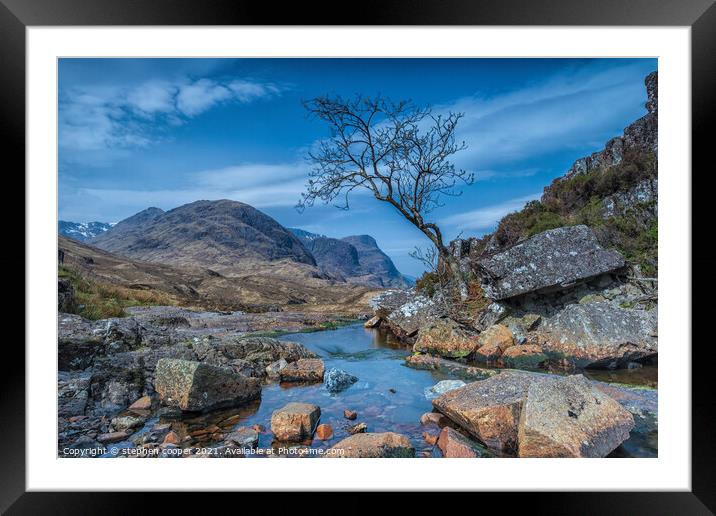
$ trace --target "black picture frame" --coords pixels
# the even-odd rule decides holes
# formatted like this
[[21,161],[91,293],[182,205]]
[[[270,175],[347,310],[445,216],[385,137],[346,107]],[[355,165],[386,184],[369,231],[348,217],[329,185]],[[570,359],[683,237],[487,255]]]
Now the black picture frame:
[[[1,139],[6,149],[4,163],[15,163],[15,170],[25,170],[25,28],[31,26],[134,25],[518,25],[629,26],[690,26],[692,41],[692,165],[700,174],[691,174],[691,181],[713,168],[708,128],[713,127],[716,104],[716,7],[713,0],[480,0],[364,1],[347,16],[340,16],[334,2],[282,3],[279,8],[269,3],[234,0],[193,1],[185,0],[0,0],[0,81]],[[692,361],[692,492],[588,493],[540,493],[510,494],[510,506],[525,500],[531,511],[559,514],[710,514],[716,510],[716,481],[714,477],[714,401],[708,370],[711,361],[701,358]],[[100,512],[105,514],[142,512],[146,502],[139,497],[118,493],[25,493],[25,355],[21,346],[6,346],[5,362],[14,364],[1,375],[2,451],[0,455],[0,510],[16,514],[74,513],[79,514]],[[696,226],[700,220],[708,220],[708,188],[692,189],[692,235],[697,235]],[[363,512],[371,508],[354,495],[348,495],[339,505]],[[162,501],[164,511],[186,504],[185,497],[174,493]],[[710,303],[692,303],[692,321],[699,321]],[[706,259],[692,258],[693,269],[706,270]],[[20,267],[18,252],[4,262]],[[269,503],[275,507],[283,506],[279,495]],[[700,353],[698,344],[692,355]],[[424,497],[410,497],[420,502]],[[689,172],[683,171],[685,182]]]

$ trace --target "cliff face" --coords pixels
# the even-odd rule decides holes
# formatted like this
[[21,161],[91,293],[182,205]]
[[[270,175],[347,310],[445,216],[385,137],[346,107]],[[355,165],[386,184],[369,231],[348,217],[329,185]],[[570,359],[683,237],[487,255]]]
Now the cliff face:
[[[625,128],[623,135],[609,140],[602,150],[575,161],[568,171],[545,188],[541,200],[528,203],[525,208],[503,218],[494,233],[469,245],[473,257],[499,252],[543,231],[565,226],[586,225],[594,231],[601,246],[620,251],[631,266],[650,276],[655,275],[658,267],[657,259],[658,143],[658,75],[653,71],[645,80],[648,99],[646,103],[647,114]],[[467,245],[456,242],[458,247]]]

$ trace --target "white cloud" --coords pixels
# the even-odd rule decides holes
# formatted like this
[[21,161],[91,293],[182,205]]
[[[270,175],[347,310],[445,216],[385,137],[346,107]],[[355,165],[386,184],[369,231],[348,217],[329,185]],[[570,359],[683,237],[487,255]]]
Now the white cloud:
[[222,103],[230,102],[247,103],[277,94],[281,91],[275,85],[240,79],[221,81],[205,78],[194,80],[183,78],[176,81],[147,81],[131,87],[95,87],[91,89],[76,88],[62,92],[59,104],[59,145],[65,153],[63,157],[69,161],[94,160],[98,151],[108,152],[104,159],[109,159],[119,151],[148,145],[159,140],[162,123],[177,125],[195,117]]
[[479,209],[452,215],[442,219],[440,223],[454,227],[458,230],[490,230],[507,214],[520,210],[527,202],[540,198],[542,192],[508,200],[504,202],[484,207]]

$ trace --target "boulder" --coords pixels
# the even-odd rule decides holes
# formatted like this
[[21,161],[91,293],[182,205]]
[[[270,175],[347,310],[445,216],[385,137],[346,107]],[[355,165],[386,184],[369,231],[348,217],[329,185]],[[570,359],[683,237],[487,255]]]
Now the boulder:
[[381,322],[381,318],[378,316],[374,316],[366,321],[364,324],[365,329],[366,328],[375,328],[379,326]]
[[271,379],[279,379],[281,371],[289,364],[283,357],[278,360],[268,365],[265,369],[267,377]]
[[152,401],[150,396],[146,395],[137,400],[129,406],[129,410],[142,410],[142,411],[151,409]]
[[193,361],[163,358],[158,361],[155,373],[155,389],[164,405],[171,407],[176,407],[184,411],[204,411],[224,407],[240,405],[260,397],[261,391],[260,379],[248,378],[231,370]]
[[337,368],[331,368],[324,374],[324,383],[327,390],[332,393],[337,393],[346,389],[358,381],[357,377]]
[[349,420],[355,420],[357,417],[357,413],[358,412],[347,409],[345,409],[343,413],[345,418]]
[[433,400],[433,405],[458,425],[492,450],[511,455],[538,457],[569,456],[580,457],[604,457],[627,439],[634,424],[631,414],[581,375],[566,377],[520,371],[505,371],[494,377],[469,384],[462,388],[451,391]]
[[316,405],[306,403],[290,402],[282,408],[273,412],[271,419],[271,429],[275,437],[280,441],[301,441],[312,438],[321,414],[320,408]]
[[434,407],[491,449],[512,454],[517,452],[517,431],[522,402],[527,389],[534,379],[530,374],[506,371],[487,379],[471,383],[461,388],[447,392],[432,401]]
[[440,433],[437,440],[437,446],[441,451],[444,458],[478,458],[483,456],[484,452],[480,450],[480,446],[453,428],[448,427],[444,427]]
[[542,363],[546,361],[548,357],[543,353],[542,348],[536,345],[525,344],[512,346],[506,349],[502,355],[501,359],[504,366],[516,369],[537,369]]
[[623,442],[629,438],[630,432],[634,427],[634,419],[631,413],[614,400],[595,387],[581,375],[575,375],[553,382],[534,382],[529,386],[520,419],[518,436],[520,457],[605,457]]
[[462,358],[471,355],[478,347],[479,343],[477,334],[466,330],[454,320],[445,318],[436,320],[427,326],[420,328],[418,334],[417,339],[413,347],[413,352],[420,352],[452,358]]
[[495,324],[480,334],[479,339],[479,347],[475,352],[475,359],[485,362],[495,362],[504,352],[504,351],[514,344],[514,338],[511,330],[506,326],[499,324]]
[[593,277],[620,269],[625,265],[624,259],[618,252],[604,249],[600,246],[593,231],[584,225],[557,228],[542,232],[508,249],[477,261],[477,269],[482,279],[484,292],[488,298],[499,301],[532,292],[541,291],[558,290]]
[[424,389],[424,394],[427,400],[431,400],[445,393],[458,388],[462,387],[466,385],[464,381],[458,380],[442,380],[433,386]]
[[146,419],[142,418],[128,415],[115,417],[111,420],[111,424],[112,428],[116,431],[125,430],[133,430],[143,425]]
[[608,302],[594,302],[585,304],[571,304],[543,322],[536,332],[536,339],[546,354],[551,358],[567,360],[577,367],[611,368],[625,366],[629,362],[655,356],[658,352],[657,325],[657,314],[656,309],[649,310],[623,309]]
[[325,456],[329,458],[411,458],[415,456],[415,450],[410,441],[406,436],[391,432],[383,433],[359,433],[342,440],[333,446]]
[[286,382],[319,382],[323,381],[325,368],[323,361],[320,359],[300,359],[295,362],[289,364],[280,371],[280,380]]
[[391,290],[385,291],[373,297],[369,303],[375,312],[376,316],[380,317],[399,338],[414,337],[420,328],[427,325],[439,317],[442,311],[436,302],[432,299],[417,293],[413,290]]

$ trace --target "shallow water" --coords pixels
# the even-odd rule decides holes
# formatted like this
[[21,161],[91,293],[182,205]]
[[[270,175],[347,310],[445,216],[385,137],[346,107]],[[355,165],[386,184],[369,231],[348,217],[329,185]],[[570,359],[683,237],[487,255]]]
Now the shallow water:
[[[176,421],[154,419],[147,422],[144,429],[150,429],[156,422],[172,422],[173,429],[182,436],[196,429],[220,423],[230,416],[237,415],[241,418],[223,431],[258,424],[266,427],[266,432],[260,434],[259,449],[274,449],[273,455],[293,456],[297,448],[328,448],[349,435],[346,427],[358,423],[366,423],[368,432],[394,431],[408,436],[416,449],[416,457],[439,456],[439,452],[422,438],[422,433],[427,430],[434,434],[438,432],[437,427],[428,429],[420,424],[420,415],[433,409],[431,401],[425,397],[424,390],[443,380],[456,378],[448,373],[413,369],[405,366],[404,358],[411,352],[409,347],[394,341],[384,333],[357,324],[333,330],[283,335],[280,340],[299,342],[323,358],[326,370],[337,366],[360,379],[345,391],[335,394],[328,393],[323,384],[289,384],[269,383],[264,385],[260,401],[238,409],[225,410]],[[313,403],[321,408],[321,423],[329,423],[335,432],[333,438],[327,441],[315,440],[298,445],[273,442],[270,426],[271,414],[291,401]],[[615,452],[614,456],[632,456],[647,457],[656,455],[656,434],[654,428],[643,429],[637,428],[631,439]],[[606,381],[628,383],[651,383],[655,375],[655,369],[621,372],[587,373],[591,378]],[[355,410],[358,414],[356,421],[349,421],[342,415],[345,409]]]

